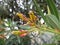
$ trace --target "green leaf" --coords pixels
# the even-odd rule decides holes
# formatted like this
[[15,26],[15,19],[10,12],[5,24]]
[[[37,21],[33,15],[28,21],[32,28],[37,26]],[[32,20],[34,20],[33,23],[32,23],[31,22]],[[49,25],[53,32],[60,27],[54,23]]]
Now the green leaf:
[[59,18],[59,16],[58,11],[54,2],[54,0],[46,0],[47,3],[49,7],[51,13],[57,17],[58,20]]
[[58,12],[59,14],[59,23],[60,21],[60,11]]
[[32,28],[28,25],[20,25],[19,28],[21,29],[28,30]]
[[56,29],[60,30],[60,24],[56,16],[52,15],[46,15],[46,20],[49,25],[50,26],[54,28],[55,29]]
[[5,7],[0,5],[0,16],[5,17],[9,15],[9,13]]
[[0,38],[0,45],[5,45],[5,43],[4,39]]
[[42,9],[38,6],[37,0],[32,0],[34,4],[39,15],[42,16],[42,17],[45,21],[44,13],[40,10]]

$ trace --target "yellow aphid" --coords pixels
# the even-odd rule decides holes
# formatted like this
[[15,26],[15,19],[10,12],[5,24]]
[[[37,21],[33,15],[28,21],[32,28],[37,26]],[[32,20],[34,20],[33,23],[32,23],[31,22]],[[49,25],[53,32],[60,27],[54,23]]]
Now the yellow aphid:
[[21,13],[17,13],[17,16],[24,21],[26,21],[27,23],[28,19],[25,15],[24,15]]
[[23,21],[23,14],[21,13],[17,13],[17,17],[18,15],[20,19],[21,18]]
[[21,35],[27,33],[27,31],[25,30],[21,30],[17,31],[12,31],[12,34],[15,35]]
[[30,19],[32,22],[34,18],[34,14],[33,11],[30,11],[29,13]]
[[29,13],[30,19],[32,22],[36,22],[37,18],[34,14],[33,11],[30,11]]
[[17,35],[18,35],[22,32],[18,31],[12,31],[12,34]]

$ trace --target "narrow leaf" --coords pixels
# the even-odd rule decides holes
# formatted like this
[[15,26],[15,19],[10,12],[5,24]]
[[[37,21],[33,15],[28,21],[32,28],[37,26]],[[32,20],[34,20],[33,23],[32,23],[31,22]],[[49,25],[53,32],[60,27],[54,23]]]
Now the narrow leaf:
[[54,2],[54,0],[46,0],[47,3],[49,7],[51,13],[57,17],[59,19],[58,11]]
[[39,15],[41,15],[44,20],[45,20],[44,14],[41,10],[41,9],[38,5],[37,1],[35,0],[33,0],[34,6],[35,4],[36,10],[37,10]]
[[55,29],[56,29],[60,30],[60,24],[57,18],[55,17],[57,16],[51,15],[46,15],[46,19],[48,20],[46,20],[49,25],[50,25]]

